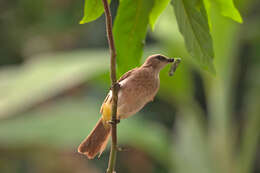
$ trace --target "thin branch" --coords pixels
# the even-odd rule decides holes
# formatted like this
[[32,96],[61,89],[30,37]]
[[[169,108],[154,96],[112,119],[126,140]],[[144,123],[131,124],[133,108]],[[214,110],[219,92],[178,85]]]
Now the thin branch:
[[116,52],[113,35],[112,30],[112,19],[110,9],[107,0],[102,0],[104,7],[105,14],[106,18],[106,29],[108,42],[110,50],[110,75],[112,86],[112,125],[111,123],[112,129],[112,141],[110,154],[108,166],[107,173],[113,173],[115,169],[116,158],[117,150],[117,125],[116,121],[117,117],[116,118],[117,113],[117,109],[118,93],[119,87],[115,87],[117,79],[116,78]]

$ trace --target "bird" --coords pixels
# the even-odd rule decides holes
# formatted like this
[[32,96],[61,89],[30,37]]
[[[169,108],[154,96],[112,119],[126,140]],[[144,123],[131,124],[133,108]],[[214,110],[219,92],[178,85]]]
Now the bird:
[[[163,55],[159,54],[155,54],[148,57],[142,65],[131,70],[122,75],[117,82],[119,85],[118,97],[117,110],[117,118],[118,120],[127,118],[135,114],[143,108],[147,103],[152,101],[157,93],[160,85],[160,81],[159,74],[161,70],[168,64],[174,62],[174,58],[169,58]],[[99,157],[106,147],[108,141],[111,134],[111,125],[109,124],[112,118],[111,114],[112,104],[112,91],[111,88],[104,100],[100,110],[101,117],[91,132],[79,146],[78,148],[78,152],[85,155],[90,159],[93,159],[99,152]]]

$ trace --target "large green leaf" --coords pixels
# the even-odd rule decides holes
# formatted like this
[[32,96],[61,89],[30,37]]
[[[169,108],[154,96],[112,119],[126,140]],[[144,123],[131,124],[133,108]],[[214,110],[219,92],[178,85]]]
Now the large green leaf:
[[212,39],[209,30],[208,20],[203,1],[201,0],[174,0],[173,3],[175,13],[178,24],[179,29],[184,38],[186,46],[191,56],[197,59],[203,67],[209,69],[210,71],[214,71],[213,62],[213,58],[214,56]]
[[26,110],[34,105],[61,93],[66,90],[72,88],[97,75],[107,70],[109,58],[105,51],[96,50],[92,51],[86,51],[64,52],[39,55],[20,67],[15,67],[0,71],[0,79],[1,83],[0,88],[1,92],[0,97],[0,118],[15,114],[18,112]]
[[126,71],[138,65],[140,61],[142,54],[142,49],[144,44],[149,18],[150,11],[152,10],[154,0],[122,0],[120,2],[117,14],[115,21],[113,30],[115,41],[117,52],[117,58],[119,74],[121,74]]
[[[80,24],[84,24],[92,21],[97,19],[98,18],[103,14],[104,10],[104,9],[103,5],[102,0],[85,0],[84,10],[84,14],[83,18],[80,22]],[[108,0],[109,4],[111,1],[112,0]]]
[[154,5],[150,14],[149,18],[149,22],[152,29],[153,30],[157,19],[167,6],[170,2],[170,0],[155,0],[154,3]]
[[226,17],[228,17],[232,19],[237,22],[242,23],[243,21],[241,16],[239,12],[235,6],[233,2],[233,0],[212,0],[215,1],[217,6],[220,10],[222,15]]

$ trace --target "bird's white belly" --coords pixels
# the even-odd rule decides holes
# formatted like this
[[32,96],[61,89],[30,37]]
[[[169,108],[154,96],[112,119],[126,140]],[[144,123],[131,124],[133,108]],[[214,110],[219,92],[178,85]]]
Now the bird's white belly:
[[133,105],[132,103],[124,104],[120,105],[117,110],[118,112],[118,117],[121,119],[127,118],[132,115],[133,115],[139,111],[144,107],[147,102],[150,102],[148,101],[143,99],[141,100],[136,100],[136,101]]

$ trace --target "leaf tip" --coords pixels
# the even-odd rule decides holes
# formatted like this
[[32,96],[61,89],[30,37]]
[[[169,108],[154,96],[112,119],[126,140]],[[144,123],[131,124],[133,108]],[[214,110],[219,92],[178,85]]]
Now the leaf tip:
[[79,24],[83,24],[87,23],[84,18],[81,20],[80,20]]
[[243,19],[241,15],[240,14],[236,21],[241,24],[243,23]]
[[243,20],[239,12],[237,11],[238,12],[232,15],[224,13],[222,15],[226,17],[228,17],[236,22],[237,22],[241,24],[243,23]]

